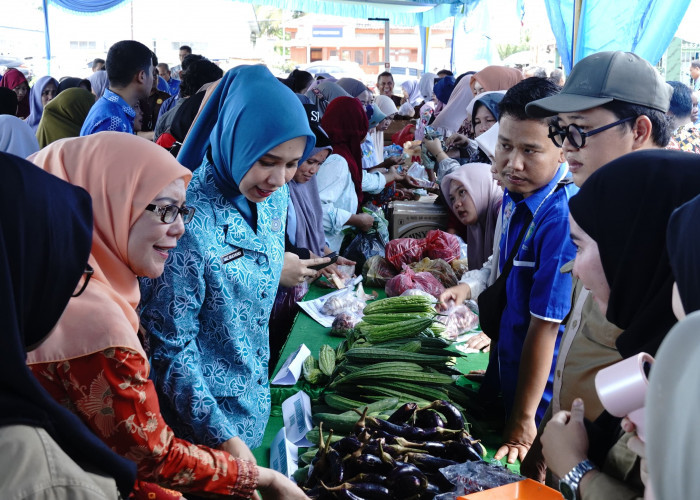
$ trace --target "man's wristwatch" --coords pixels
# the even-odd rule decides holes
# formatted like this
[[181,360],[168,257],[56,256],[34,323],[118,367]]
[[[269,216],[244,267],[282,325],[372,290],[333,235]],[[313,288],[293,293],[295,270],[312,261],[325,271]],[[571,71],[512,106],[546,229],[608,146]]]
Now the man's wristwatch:
[[596,467],[590,460],[586,459],[581,462],[565,475],[559,482],[559,489],[565,500],[577,500],[578,496],[578,490],[581,479],[587,473],[596,468]]

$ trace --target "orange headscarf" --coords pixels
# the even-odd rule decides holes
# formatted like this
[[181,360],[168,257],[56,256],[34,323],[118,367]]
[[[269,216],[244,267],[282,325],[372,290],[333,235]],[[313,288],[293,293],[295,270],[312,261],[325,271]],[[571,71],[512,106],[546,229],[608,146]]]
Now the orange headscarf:
[[83,294],[71,300],[53,332],[43,344],[28,356],[28,363],[56,362],[102,351],[111,347],[128,347],[146,356],[137,336],[139,321],[136,309],[141,298],[137,278],[130,266],[127,250],[130,229],[160,191],[176,179],[183,178],[187,185],[192,173],[176,161],[169,152],[151,142],[129,134],[114,132],[102,132],[90,136],[58,140],[28,159],[43,169],[73,184],[85,188],[92,197],[94,220],[93,242],[89,262],[94,270],[94,274]]
[[474,88],[475,83],[478,81],[485,91],[490,91],[507,90],[509,89],[524,79],[522,72],[516,69],[503,66],[497,66],[495,65],[486,67],[472,76],[470,84],[473,93],[475,93]]

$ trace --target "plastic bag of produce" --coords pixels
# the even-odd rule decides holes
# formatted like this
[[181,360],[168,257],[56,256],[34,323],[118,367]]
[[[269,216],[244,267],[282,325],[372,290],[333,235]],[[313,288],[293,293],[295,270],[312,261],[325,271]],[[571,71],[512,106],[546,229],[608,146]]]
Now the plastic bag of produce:
[[403,292],[400,296],[422,296],[433,300],[436,298],[429,294],[429,293],[422,290],[416,289],[411,289]]
[[442,259],[449,263],[454,260],[460,258],[460,247],[459,238],[452,234],[439,230],[430,230],[425,237],[425,255],[432,259]]
[[427,257],[416,263],[410,264],[410,268],[417,272],[429,272],[441,282],[445,288],[456,286],[458,284],[458,280],[450,264],[441,259],[432,260]]
[[453,260],[450,264],[458,280],[468,271],[468,260],[467,257]]
[[444,323],[446,328],[443,335],[452,339],[456,339],[460,335],[476,328],[479,323],[479,318],[470,308],[463,304],[449,307],[444,313],[444,316],[439,316],[438,321]]
[[324,314],[328,316],[337,316],[342,313],[346,313],[352,315],[361,315],[366,304],[365,300],[358,298],[354,292],[352,287],[348,287],[342,292],[338,293],[327,300],[323,305],[321,311]]
[[410,264],[418,261],[423,258],[425,249],[425,241],[411,238],[399,238],[389,242],[386,246],[386,259],[399,271],[404,264]]
[[435,500],[453,500],[462,495],[475,493],[497,487],[502,486],[525,479],[524,477],[517,474],[500,465],[485,462],[467,461],[469,462],[450,466],[440,469],[440,471],[446,479],[456,486],[453,492],[445,493],[435,496]]
[[365,262],[371,257],[377,255],[383,256],[385,252],[385,246],[380,234],[376,232],[367,232],[369,233],[358,232],[341,255],[346,258],[355,262],[355,273],[359,275],[362,271]]
[[389,280],[398,274],[388,261],[378,254],[369,258],[365,263],[362,270],[365,285],[369,287],[384,288]]
[[336,316],[332,324],[330,335],[345,338],[349,332],[353,330],[355,325],[361,320],[361,316],[359,315],[342,312]]
[[404,264],[402,273],[389,280],[385,288],[386,295],[389,297],[398,296],[409,290],[415,289],[424,291],[438,299],[440,295],[445,290],[444,286],[431,274],[427,272],[422,272],[416,273]]

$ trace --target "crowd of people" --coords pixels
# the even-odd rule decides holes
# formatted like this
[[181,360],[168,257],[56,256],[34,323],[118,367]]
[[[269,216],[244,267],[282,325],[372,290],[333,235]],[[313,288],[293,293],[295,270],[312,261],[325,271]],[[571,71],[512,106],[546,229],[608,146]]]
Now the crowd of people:
[[[224,74],[217,65],[182,45],[179,66],[171,68],[143,44],[130,40],[114,43],[105,60],[94,60],[91,77],[39,78],[30,86],[22,72],[10,68],[0,79],[0,161],[4,167],[0,251],[6,347],[3,351],[0,426],[4,470],[0,491],[40,494],[61,490],[64,498],[249,498],[258,490],[264,498],[305,498],[303,491],[282,474],[257,465],[252,450],[261,445],[270,413],[270,376],[292,323],[295,307],[317,275],[343,275],[338,267],[356,264],[343,256],[331,265],[325,255],[343,250],[348,229],[366,233],[375,227],[377,207],[416,187],[429,185],[450,210],[449,230],[466,241],[469,271],[438,299],[445,306],[478,300],[482,333],[469,340],[469,347],[490,352],[476,400],[484,415],[501,422],[504,434],[495,459],[520,460],[522,474],[560,489],[566,498],[692,497],[696,480],[686,465],[697,455],[691,427],[697,400],[687,389],[696,380],[698,353],[692,337],[698,318],[697,238],[691,227],[700,207],[700,137],[695,89],[681,82],[665,82],[653,66],[630,52],[598,52],[578,62],[569,75],[491,66],[456,76],[447,70],[402,83],[399,96],[390,71],[377,75],[377,95],[361,81],[297,71],[278,79],[263,65],[235,67]],[[602,369],[643,352],[656,356],[646,406],[646,442],[639,440],[632,420],[610,416],[596,392],[595,375]],[[426,184],[407,174],[405,160],[395,149],[420,144]],[[384,137],[394,122],[400,131]]]

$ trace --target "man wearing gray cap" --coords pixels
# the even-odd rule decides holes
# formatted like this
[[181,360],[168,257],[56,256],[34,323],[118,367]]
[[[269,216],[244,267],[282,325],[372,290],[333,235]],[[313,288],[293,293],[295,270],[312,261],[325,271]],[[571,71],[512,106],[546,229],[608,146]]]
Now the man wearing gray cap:
[[[551,126],[549,135],[554,143],[561,146],[576,185],[580,187],[593,173],[607,163],[623,155],[644,149],[665,147],[669,140],[672,128],[666,115],[673,90],[649,63],[633,53],[617,51],[594,54],[576,63],[560,94],[530,103],[525,110],[533,117],[557,116],[557,124]],[[540,435],[551,415],[561,410],[569,410],[576,397],[584,399],[586,419],[595,420],[604,410],[595,390],[594,377],[599,370],[622,359],[615,346],[615,341],[621,330],[607,321],[595,303],[589,291],[583,288],[581,282],[575,279],[571,311],[562,340],[554,376],[553,395],[548,412],[542,421],[537,439],[523,463],[522,472],[531,477],[542,479],[544,468],[539,440]],[[565,477],[569,471],[554,470],[557,465],[552,463],[549,469],[560,477]],[[562,267],[562,272],[571,272],[573,261]],[[579,482],[568,486],[576,490]]]

